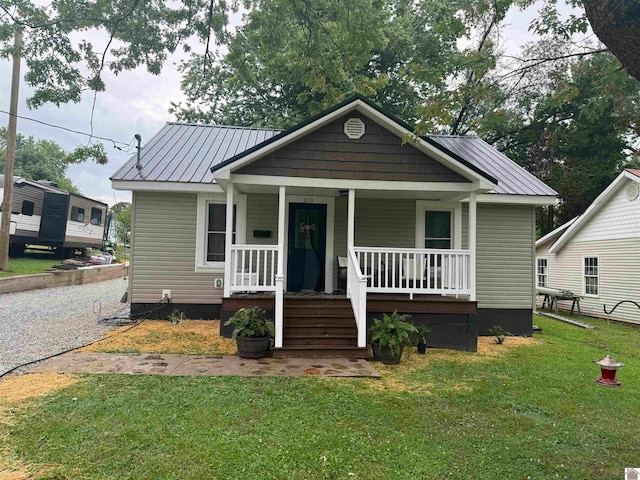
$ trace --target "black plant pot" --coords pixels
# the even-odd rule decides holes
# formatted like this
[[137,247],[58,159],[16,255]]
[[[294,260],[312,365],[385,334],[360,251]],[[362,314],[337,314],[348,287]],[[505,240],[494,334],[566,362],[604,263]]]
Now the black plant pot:
[[417,350],[419,354],[426,354],[427,345],[426,342],[419,342],[417,345]]
[[237,337],[236,341],[240,358],[256,359],[264,357],[270,346],[271,339],[268,335],[267,337]]
[[372,345],[374,359],[388,365],[399,364],[402,354],[404,347],[401,347],[398,354],[393,354],[389,348],[378,345],[374,343]]

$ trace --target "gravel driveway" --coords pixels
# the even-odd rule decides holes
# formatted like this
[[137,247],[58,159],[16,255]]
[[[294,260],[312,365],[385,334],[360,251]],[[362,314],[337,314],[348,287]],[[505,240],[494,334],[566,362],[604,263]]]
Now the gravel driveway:
[[[123,294],[127,285],[123,277],[103,282],[74,286],[69,286],[0,295],[0,375],[14,367],[30,361],[39,359],[93,341],[111,327],[98,324],[98,320],[124,307],[119,301]],[[100,316],[93,312],[96,300],[101,304]]]

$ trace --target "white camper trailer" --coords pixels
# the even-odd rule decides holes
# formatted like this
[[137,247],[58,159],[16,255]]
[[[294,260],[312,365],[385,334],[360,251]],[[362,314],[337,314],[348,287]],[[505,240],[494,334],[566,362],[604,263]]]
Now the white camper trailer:
[[[51,247],[62,254],[70,254],[73,249],[89,247],[102,248],[106,221],[107,204],[61,190],[52,182],[26,180],[21,177],[14,177],[13,201],[11,206],[10,251],[13,256],[21,254],[27,245],[39,245]],[[4,188],[5,177],[0,174],[0,196]]]

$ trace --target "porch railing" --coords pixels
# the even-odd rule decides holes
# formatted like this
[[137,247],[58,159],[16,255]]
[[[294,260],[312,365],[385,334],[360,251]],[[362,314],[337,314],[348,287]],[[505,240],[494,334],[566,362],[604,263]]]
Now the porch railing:
[[350,247],[348,252],[347,275],[347,295],[350,299],[356,322],[358,333],[358,347],[366,347],[366,341],[367,307],[367,278],[362,274],[358,260],[353,247]]
[[367,292],[388,293],[428,294],[447,294],[470,295],[470,252],[466,250],[432,249],[398,249],[371,247],[354,247],[354,251],[360,270],[367,280]]
[[230,292],[249,292],[276,291],[276,282],[278,245],[231,245],[231,267]]

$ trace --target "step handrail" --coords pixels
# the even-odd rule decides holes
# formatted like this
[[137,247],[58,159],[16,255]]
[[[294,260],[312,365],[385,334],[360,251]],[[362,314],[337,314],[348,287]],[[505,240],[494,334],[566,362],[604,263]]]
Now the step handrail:
[[348,257],[347,284],[347,295],[351,302],[358,332],[358,347],[362,348],[366,346],[366,334],[367,312],[366,308],[367,300],[367,277],[361,272],[360,267],[355,251],[353,247],[349,247]]

